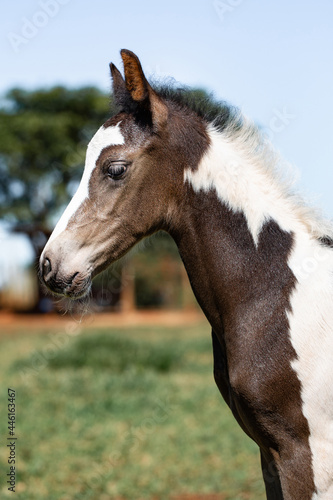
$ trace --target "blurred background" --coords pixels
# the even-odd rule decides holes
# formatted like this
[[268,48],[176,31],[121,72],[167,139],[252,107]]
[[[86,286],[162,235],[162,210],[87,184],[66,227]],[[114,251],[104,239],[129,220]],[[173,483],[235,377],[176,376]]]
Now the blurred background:
[[[311,1],[213,0],[155,1],[21,0],[2,3],[0,10],[2,68],[0,82],[0,317],[3,380],[20,388],[22,446],[18,498],[107,499],[165,498],[264,499],[256,448],[238,431],[211,380],[212,361],[208,326],[199,311],[173,241],[163,232],[154,236],[95,280],[85,326],[72,316],[63,317],[64,305],[45,296],[39,286],[36,270],[37,258],[57,221],[77,187],[82,174],[88,141],[113,110],[108,62],[112,61],[121,69],[120,48],[132,49],[140,58],[147,77],[206,92],[238,106],[261,127],[294,170],[295,187],[329,218],[333,215],[332,187],[333,183],[332,96],[333,3],[328,0]],[[46,445],[38,444],[38,428],[46,439]],[[7,494],[6,484],[0,484],[3,495]],[[4,417],[0,425],[5,436]],[[6,394],[0,393],[6,406]]]
[[[330,217],[333,211],[331,191],[333,147],[331,136],[331,117],[333,110],[331,91],[333,82],[331,56],[333,44],[332,23],[333,6],[328,0],[316,2],[264,2],[256,0],[197,1],[169,2],[158,5],[153,1],[117,3],[98,0],[94,2],[71,0],[41,0],[6,4],[1,20],[3,67],[0,88],[0,308],[45,312],[55,309],[54,303],[42,295],[37,282],[35,265],[41,249],[60,215],[77,188],[84,164],[86,146],[95,131],[112,112],[109,101],[110,83],[108,64],[112,61],[121,68],[119,49],[129,48],[138,54],[148,76],[201,89],[241,107],[269,136],[274,144],[294,167],[299,188]],[[166,235],[159,235],[150,242],[145,252],[141,250],[128,259],[127,267],[121,264],[94,282],[93,301],[97,308],[110,311],[137,308],[189,308],[195,305],[175,247]]]

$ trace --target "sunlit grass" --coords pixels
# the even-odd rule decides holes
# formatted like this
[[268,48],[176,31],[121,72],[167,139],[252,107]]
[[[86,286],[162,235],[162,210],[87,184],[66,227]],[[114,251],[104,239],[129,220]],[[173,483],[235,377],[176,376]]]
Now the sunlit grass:
[[205,325],[195,327],[181,328],[156,327],[98,330],[91,329],[70,338],[55,350],[50,349],[51,338],[48,334],[32,335],[16,333],[14,337],[1,337],[0,371],[2,379],[0,428],[2,438],[0,475],[2,496],[6,495],[7,489],[4,479],[8,471],[6,443],[7,431],[6,409],[7,386],[17,390],[17,461],[18,477],[16,498],[28,500],[53,499],[61,500],[88,499],[105,500],[170,499],[184,493],[222,493],[221,498],[233,500],[264,499],[257,448],[240,430],[219,394],[212,377],[212,357],[209,328]]

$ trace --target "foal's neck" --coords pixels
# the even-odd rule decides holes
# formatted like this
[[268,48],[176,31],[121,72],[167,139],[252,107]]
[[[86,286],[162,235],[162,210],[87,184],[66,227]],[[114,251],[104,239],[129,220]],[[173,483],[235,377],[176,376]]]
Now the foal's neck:
[[259,235],[257,243],[254,242],[245,217],[241,212],[235,213],[220,202],[213,191],[207,193],[192,193],[195,209],[194,213],[185,220],[181,231],[176,234],[175,239],[191,282],[196,298],[214,329],[221,330],[228,324],[236,322],[240,314],[245,317],[256,303],[261,302],[263,308],[268,304],[278,304],[285,301],[287,291],[293,287],[294,277],[287,265],[288,258],[293,244],[293,236],[279,227],[277,223],[271,220],[265,223]]

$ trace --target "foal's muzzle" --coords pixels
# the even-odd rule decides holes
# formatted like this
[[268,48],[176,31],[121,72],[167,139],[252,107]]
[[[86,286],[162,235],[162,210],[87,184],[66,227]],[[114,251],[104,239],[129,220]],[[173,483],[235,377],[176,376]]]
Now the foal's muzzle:
[[74,299],[82,297],[87,294],[90,288],[91,280],[89,276],[84,276],[78,271],[70,272],[61,270],[61,266],[57,265],[56,259],[52,258],[50,254],[46,253],[41,256],[40,263],[40,273],[42,281],[50,291],[56,294],[66,296]]

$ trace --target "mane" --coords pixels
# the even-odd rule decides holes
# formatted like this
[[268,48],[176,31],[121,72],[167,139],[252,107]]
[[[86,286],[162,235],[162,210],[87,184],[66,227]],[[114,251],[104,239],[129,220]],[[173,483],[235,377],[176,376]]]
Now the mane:
[[171,102],[179,108],[189,110],[193,112],[208,123],[213,123],[215,128],[221,132],[231,128],[235,133],[243,127],[243,116],[240,110],[236,107],[224,101],[217,101],[212,94],[207,93],[205,90],[182,87],[175,88],[173,85],[163,85],[161,86],[155,86],[154,90],[165,100]]
[[296,176],[294,167],[284,160],[261,129],[245,116],[240,109],[224,101],[217,101],[214,96],[201,89],[191,89],[186,87],[176,88],[172,85],[153,85],[155,91],[164,99],[178,108],[195,113],[207,123],[209,129],[221,134],[237,147],[244,157],[251,161],[261,173],[277,186],[282,196],[291,207],[294,216],[306,229],[313,237],[319,239],[324,245],[333,246],[333,224],[324,217],[319,209],[313,207],[311,203],[305,202],[304,197],[295,190]]

